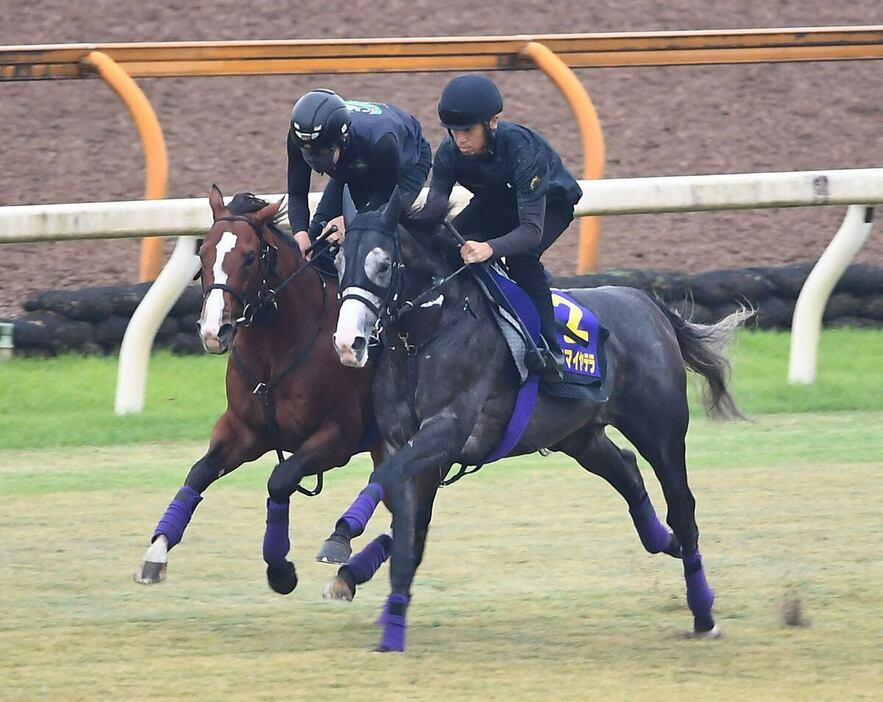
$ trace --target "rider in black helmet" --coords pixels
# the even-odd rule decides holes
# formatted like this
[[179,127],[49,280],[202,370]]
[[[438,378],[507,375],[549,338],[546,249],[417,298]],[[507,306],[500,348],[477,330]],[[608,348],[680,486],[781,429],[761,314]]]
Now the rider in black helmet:
[[[425,183],[431,164],[430,146],[422,134],[421,126],[415,117],[390,104],[353,101],[345,101],[331,90],[318,89],[305,93],[295,104],[291,114],[287,145],[288,172],[289,220],[296,239],[304,251],[321,232],[323,222],[326,229],[336,224],[339,231],[328,238],[338,242],[343,235],[342,198],[344,185],[348,185],[355,204],[360,208],[377,209],[388,201],[395,186],[399,185],[407,206],[411,205]],[[312,171],[328,174],[330,179],[311,221],[307,199]]]
[[563,360],[555,333],[555,320],[546,272],[540,260],[542,254],[572,222],[574,209],[582,194],[579,184],[563,165],[559,156],[542,136],[527,127],[498,119],[504,103],[497,86],[484,75],[470,74],[452,79],[444,89],[438,105],[439,118],[449,135],[440,145],[435,156],[429,198],[448,198],[455,183],[459,183],[474,194],[471,202],[452,222],[466,240],[459,251],[464,262],[473,263],[504,257],[511,276],[532,299],[539,313],[542,334],[548,346],[543,373],[548,377],[560,376]]

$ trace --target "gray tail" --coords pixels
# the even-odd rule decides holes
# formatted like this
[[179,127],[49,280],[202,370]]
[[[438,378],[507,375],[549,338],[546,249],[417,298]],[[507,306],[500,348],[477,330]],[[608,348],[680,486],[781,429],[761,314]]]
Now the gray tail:
[[756,313],[754,309],[744,307],[711,325],[706,325],[690,322],[668,306],[665,302],[657,298],[655,302],[674,329],[684,362],[688,368],[704,377],[707,382],[703,394],[706,412],[713,417],[732,420],[745,418],[736,405],[728,387],[730,367],[729,348],[733,341],[737,330]]

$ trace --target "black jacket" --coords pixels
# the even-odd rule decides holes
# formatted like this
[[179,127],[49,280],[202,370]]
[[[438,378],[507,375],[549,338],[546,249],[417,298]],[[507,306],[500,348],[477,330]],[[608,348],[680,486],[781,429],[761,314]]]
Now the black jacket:
[[507,256],[527,250],[538,244],[542,236],[544,214],[547,207],[562,207],[572,209],[582,196],[582,192],[576,180],[564,166],[559,156],[543,137],[533,130],[510,122],[500,121],[491,136],[488,152],[480,156],[464,156],[450,137],[446,138],[439,147],[435,156],[431,184],[431,197],[449,197],[454,185],[458,183],[474,194],[473,202],[478,205],[489,206],[512,218],[517,218],[519,225],[506,235],[490,241],[496,256]]
[[[421,126],[415,117],[389,104],[347,101],[351,113],[352,121],[339,158],[334,167],[320,203],[312,219],[314,223],[329,220],[341,214],[343,185],[349,185],[353,199],[360,208],[377,209],[388,201],[404,170],[417,163],[423,138]],[[294,232],[308,229],[309,217],[308,197],[312,172],[302,155],[297,143],[289,132],[287,145],[288,169],[289,221]]]

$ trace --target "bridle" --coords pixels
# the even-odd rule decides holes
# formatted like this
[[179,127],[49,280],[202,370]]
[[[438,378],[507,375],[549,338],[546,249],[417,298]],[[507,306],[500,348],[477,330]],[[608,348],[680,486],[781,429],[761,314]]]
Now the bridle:
[[[389,237],[393,243],[390,283],[386,286],[381,286],[370,279],[363,266],[344,266],[344,272],[340,282],[340,289],[343,293],[340,299],[341,304],[350,299],[357,300],[366,306],[376,317],[372,338],[378,338],[383,328],[388,325],[397,315],[396,304],[400,294],[403,281],[404,268],[398,238],[395,233],[390,233],[373,226],[364,225],[347,228],[347,236],[354,236],[360,248],[367,245],[366,238],[358,235],[359,231],[373,231]],[[374,294],[380,301],[379,305],[357,292],[348,292],[355,287]],[[365,257],[357,256],[363,262],[367,256],[367,252]]]
[[265,222],[243,215],[229,215],[214,219],[215,223],[223,221],[243,222],[249,225],[257,235],[261,245],[260,260],[260,280],[253,299],[249,300],[243,292],[224,283],[213,283],[204,291],[203,302],[213,289],[229,293],[242,306],[242,313],[234,322],[234,326],[250,327],[262,312],[269,307],[276,308],[278,293],[304,272],[313,267],[315,257],[286,277],[275,288],[270,286],[270,280],[280,277],[276,270],[278,249],[268,242],[264,233]]
[[[369,341],[370,347],[383,343],[384,331],[394,329],[403,317],[427,301],[451,280],[467,269],[468,265],[463,265],[447,276],[435,280],[433,284],[412,300],[399,303],[404,280],[405,265],[402,259],[401,249],[396,231],[390,232],[376,226],[362,225],[348,227],[346,235],[355,234],[360,247],[368,245],[363,237],[358,237],[358,231],[373,231],[391,239],[393,243],[391,280],[386,287],[379,285],[370,279],[363,265],[359,266],[345,266],[343,275],[340,282],[340,290],[345,292],[341,298],[341,304],[348,299],[355,299],[363,304],[374,313],[376,319]],[[380,299],[379,305],[357,292],[347,292],[354,287],[371,292]],[[404,339],[399,335],[407,348],[407,334]],[[364,261],[367,256],[357,256],[358,260]],[[466,310],[470,304],[466,298]]]

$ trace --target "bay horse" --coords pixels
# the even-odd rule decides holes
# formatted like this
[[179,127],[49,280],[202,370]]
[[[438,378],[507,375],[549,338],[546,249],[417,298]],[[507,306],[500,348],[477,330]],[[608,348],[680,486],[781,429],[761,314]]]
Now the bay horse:
[[[480,465],[498,444],[512,414],[520,381],[512,355],[492,316],[491,308],[473,277],[451,273],[463,265],[453,239],[443,223],[447,210],[424,210],[403,217],[397,191],[383,210],[357,213],[350,200],[345,202],[346,239],[338,259],[342,304],[333,342],[344,365],[364,367],[369,343],[378,328],[383,345],[374,380],[374,405],[379,427],[389,453],[321,549],[327,560],[346,560],[341,544],[362,531],[379,500],[386,497],[393,512],[391,576],[392,591],[385,603],[380,651],[404,651],[407,609],[414,575],[421,560],[438,484],[454,464]],[[752,314],[744,309],[710,326],[691,323],[642,291],[624,286],[567,290],[581,304],[593,311],[609,334],[605,347],[610,388],[605,401],[564,399],[540,392],[526,429],[509,455],[522,455],[545,449],[567,453],[585,469],[606,479],[625,500],[642,544],[651,553],[663,552],[682,560],[694,635],[706,639],[720,634],[712,613],[714,596],[706,577],[699,549],[694,497],[687,482],[685,439],[689,418],[685,371],[688,367],[707,380],[708,413],[728,418],[740,417],[727,385],[728,359],[725,351],[736,329]],[[614,444],[604,431],[608,425],[618,428],[651,465],[663,489],[671,531],[660,522],[648,496],[633,453]]]
[[[297,586],[295,566],[286,557],[290,548],[288,531],[290,496],[296,491],[314,495],[300,484],[306,476],[317,476],[319,490],[323,471],[346,464],[359,449],[374,420],[370,394],[373,370],[342,367],[330,342],[338,314],[337,280],[327,278],[305,261],[296,242],[273,223],[282,202],[270,204],[247,193],[237,194],[227,208],[218,186],[213,186],[209,198],[214,220],[200,247],[203,305],[197,326],[206,352],[221,354],[232,348],[226,374],[227,408],[213,427],[207,453],[192,466],[182,486],[157,525],[135,580],[143,584],[154,584],[166,578],[168,551],[179,542],[206,488],[217,479],[273,450],[293,453],[276,465],[268,480],[267,519],[263,548],[269,586],[275,591],[287,595]],[[388,555],[389,537],[383,534],[342,575],[352,583],[347,599],[354,595],[355,583],[369,579]],[[383,453],[377,432],[368,447],[376,465]]]

